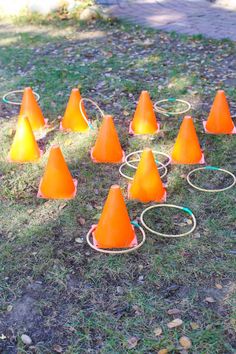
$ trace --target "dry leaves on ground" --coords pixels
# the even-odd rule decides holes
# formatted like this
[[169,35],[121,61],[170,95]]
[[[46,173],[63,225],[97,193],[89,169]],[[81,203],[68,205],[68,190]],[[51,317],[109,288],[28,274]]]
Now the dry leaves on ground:
[[127,349],[132,349],[136,347],[138,343],[139,339],[136,337],[130,337],[127,341]]
[[178,318],[176,319],[175,319],[167,324],[168,328],[170,328],[170,329],[178,327],[182,325],[183,323],[184,322],[180,319]]
[[186,336],[182,336],[179,340],[180,345],[185,349],[190,349],[192,345],[191,340]]
[[158,328],[154,329],[154,332],[155,336],[160,336],[162,333],[163,332],[161,327],[156,327]]

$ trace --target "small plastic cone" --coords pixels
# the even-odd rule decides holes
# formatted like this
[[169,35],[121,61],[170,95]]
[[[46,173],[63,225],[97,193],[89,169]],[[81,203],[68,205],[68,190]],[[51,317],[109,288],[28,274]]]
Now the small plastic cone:
[[38,130],[44,127],[46,123],[39,105],[38,104],[33,93],[32,88],[28,87],[24,89],[24,91],[20,111],[20,116],[27,116],[33,130]]
[[48,160],[43,177],[41,180],[39,188],[38,196],[47,199],[71,199],[75,197],[76,193],[76,189],[77,181],[72,179],[72,177],[59,147],[57,146],[52,146],[50,151]]
[[142,154],[133,180],[129,186],[129,199],[135,199],[145,203],[146,202],[156,201],[157,202],[165,201],[166,197],[166,191],[163,184],[159,174],[157,166],[151,149],[145,149]]
[[102,124],[99,130],[97,139],[95,144],[91,151],[91,157],[94,162],[107,163],[121,163],[124,159],[124,153],[121,147],[118,135],[113,121],[112,116],[104,116]]
[[[61,129],[64,130],[68,130],[76,132],[83,132],[88,131],[89,127],[83,116],[81,112],[80,107],[81,96],[79,91],[77,88],[73,88],[75,89],[72,89],[70,97],[67,106],[64,116],[61,122]],[[82,104],[82,109],[83,113],[88,120],[86,113],[83,103]]]
[[181,125],[172,153],[172,163],[179,164],[200,164],[204,163],[204,156],[201,150],[200,146],[194,125],[193,121],[191,116],[185,116]]
[[17,162],[21,163],[26,162],[34,162],[40,159],[41,153],[34,136],[31,126],[27,117],[20,117],[18,121],[16,131],[10,151],[7,159],[11,162]]
[[235,134],[236,130],[235,126],[231,117],[229,106],[226,97],[225,92],[222,90],[218,90],[216,95],[209,115],[207,121],[202,124],[204,124],[204,128],[206,132],[214,134]]
[[137,134],[153,134],[159,131],[159,125],[157,122],[155,114],[153,107],[153,104],[147,91],[142,91],[138,103],[133,119],[130,125],[130,133]]
[[136,245],[137,241],[134,230],[132,226],[121,190],[118,185],[113,185],[110,189],[108,196],[103,209],[101,217],[97,226],[94,232],[93,231],[94,242],[98,248],[123,248],[132,247]]

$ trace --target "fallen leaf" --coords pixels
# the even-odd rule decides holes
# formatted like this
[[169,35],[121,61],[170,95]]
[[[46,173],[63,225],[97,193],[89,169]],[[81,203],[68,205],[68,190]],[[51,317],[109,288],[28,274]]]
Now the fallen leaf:
[[222,289],[223,287],[221,284],[217,283],[216,282],[215,287],[218,289]]
[[179,340],[180,345],[185,349],[190,349],[192,345],[191,340],[186,336],[182,336]]
[[1,340],[5,340],[7,337],[3,334],[1,334],[0,337]]
[[168,349],[162,349],[158,351],[158,354],[167,354],[168,353]]
[[205,301],[209,303],[213,303],[216,301],[211,297],[207,297],[206,296]]
[[8,134],[8,136],[12,137],[13,135],[14,137],[15,131],[13,129],[9,129]]
[[30,346],[32,344],[32,340],[28,335],[24,334],[22,334],[21,337],[22,342],[27,346]]
[[81,243],[79,244],[83,243],[83,239],[81,238],[76,238],[75,241],[77,243]]
[[118,294],[123,295],[124,293],[124,291],[122,287],[121,286],[117,286],[116,290]]
[[154,332],[155,336],[160,336],[162,333],[163,332],[161,327],[156,327],[158,328],[154,329]]
[[11,312],[13,308],[13,306],[12,305],[8,305],[7,308],[7,312]]
[[80,217],[78,220],[80,224],[80,225],[84,225],[86,221],[85,220],[84,218]]
[[176,308],[172,308],[174,309],[170,309],[166,312],[170,315],[176,315],[182,312],[178,309]]
[[201,236],[202,235],[198,232],[197,231],[194,235],[195,238],[200,238]]
[[180,319],[178,318],[176,319],[175,319],[167,324],[168,328],[170,328],[170,329],[178,327],[182,325],[183,323],[184,322]]
[[64,144],[66,146],[68,146],[72,144],[72,140],[71,139],[67,139]]
[[193,330],[195,330],[199,328],[200,327],[198,323],[195,322],[191,322],[190,325]]
[[61,204],[59,207],[59,211],[60,210],[64,209],[67,205],[67,203],[63,203],[65,204]]
[[139,306],[137,305],[133,305],[132,308],[135,312],[135,315],[138,316],[142,315],[142,312]]
[[34,209],[31,209],[27,210],[27,212],[30,216],[34,211]]
[[128,339],[127,343],[127,347],[128,349],[132,349],[136,347],[138,343],[138,340],[140,340],[136,337],[132,337]]
[[55,344],[53,347],[53,350],[58,353],[62,353],[63,352],[63,348],[59,345]]

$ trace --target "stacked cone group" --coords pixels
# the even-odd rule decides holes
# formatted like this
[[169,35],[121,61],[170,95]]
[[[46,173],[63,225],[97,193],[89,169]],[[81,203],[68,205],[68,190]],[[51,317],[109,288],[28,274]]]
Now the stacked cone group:
[[[131,223],[121,190],[118,185],[113,185],[110,189],[101,217],[93,232],[94,245],[98,248],[110,249],[131,248],[137,246],[137,238],[133,227]],[[35,162],[39,160],[41,153],[33,132],[45,127],[46,121],[38,104],[31,88],[27,87],[24,91],[17,128],[8,157],[9,161],[18,163],[27,162]],[[49,157],[39,186],[38,197],[48,199],[71,199],[75,197],[77,190],[77,182],[72,176],[59,146],[52,146],[49,153]],[[128,188],[128,199],[137,200],[143,203],[154,202],[162,202],[166,200],[166,189],[160,177],[156,162],[151,149],[145,149],[142,154],[134,177]],[[199,143],[192,116],[185,116],[180,127],[171,156],[173,164],[199,164],[204,163],[204,156]],[[91,151],[92,161],[98,163],[122,163],[125,155],[122,149],[112,116],[108,115],[103,118],[95,144]],[[217,93],[208,118],[204,124],[205,132],[215,134],[236,134],[236,129],[231,117],[228,103],[224,91],[220,90]],[[134,116],[130,126],[130,133],[135,134],[153,134],[159,131],[159,127],[148,91],[143,91],[140,96]],[[77,132],[85,132],[89,129],[87,116],[84,106],[81,102],[81,96],[78,89],[73,89],[60,125],[62,130]]]

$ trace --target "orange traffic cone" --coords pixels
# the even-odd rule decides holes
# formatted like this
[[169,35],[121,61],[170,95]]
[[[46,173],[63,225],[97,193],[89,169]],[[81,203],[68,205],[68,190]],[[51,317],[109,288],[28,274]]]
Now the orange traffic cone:
[[50,150],[48,161],[45,170],[43,177],[40,182],[39,190],[38,193],[38,197],[49,199],[72,199],[75,197],[77,188],[77,180],[73,179],[68,168],[61,151],[59,146],[52,146]]
[[135,234],[134,229],[131,223],[125,203],[120,187],[117,185],[113,185],[110,189],[107,199],[104,206],[100,220],[93,233],[93,241],[95,246],[99,248],[125,248],[137,246],[137,239]]
[[40,157],[42,152],[40,150],[35,139],[31,126],[27,117],[19,117],[16,131],[10,151],[7,159],[11,162],[16,162],[20,163],[27,162],[33,162],[38,161]]
[[94,146],[91,150],[91,158],[93,162],[104,163],[119,163],[124,161],[125,154],[121,147],[119,139],[113,120],[112,116],[104,116],[102,124],[98,133],[98,137]]
[[43,116],[42,112],[36,100],[32,90],[30,87],[25,87],[20,110],[20,116],[27,116],[33,130],[38,130],[44,127],[45,127],[46,123],[47,123]]
[[133,181],[129,184],[128,191],[128,195],[129,199],[135,199],[145,203],[146,202],[156,201],[157,202],[166,201],[166,191],[161,180],[155,160],[151,149],[145,149],[142,154]]
[[158,132],[159,130],[159,125],[157,122],[155,114],[153,107],[153,104],[150,98],[148,91],[142,91],[140,96],[136,110],[133,119],[130,124],[129,133],[134,134],[153,134]]
[[203,121],[205,132],[215,134],[236,134],[236,128],[231,117],[230,111],[226,96],[224,91],[222,90],[218,90],[216,95],[209,115],[207,121]]
[[[80,109],[80,103],[81,99],[82,99],[80,94],[79,89],[75,88],[73,89],[72,89],[70,97],[67,106],[64,116],[62,119],[61,124],[60,126],[61,130],[67,130],[77,132],[84,132],[86,131],[90,128],[84,118]],[[83,103],[82,104],[82,110],[84,115],[88,120],[87,116]]]
[[172,153],[172,163],[179,164],[202,164],[205,162],[203,153],[202,153],[198,139],[194,125],[193,120],[191,116],[185,116],[181,125]]

